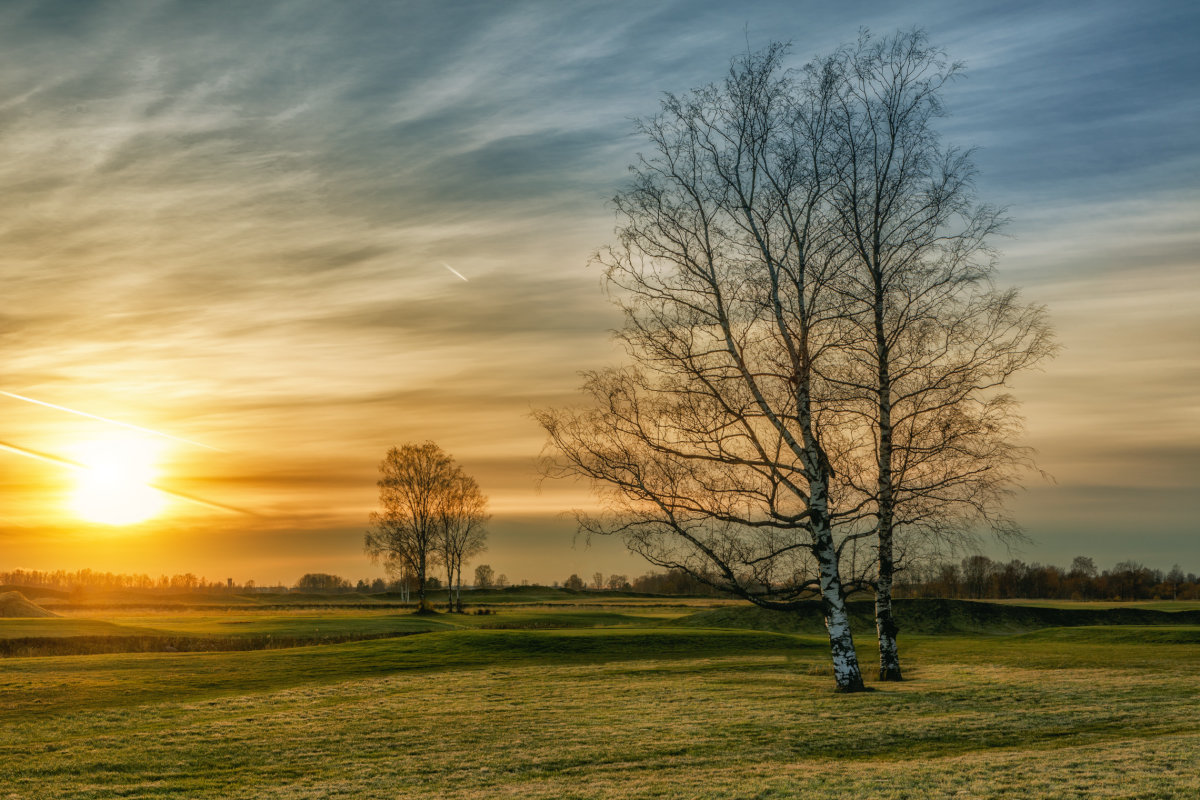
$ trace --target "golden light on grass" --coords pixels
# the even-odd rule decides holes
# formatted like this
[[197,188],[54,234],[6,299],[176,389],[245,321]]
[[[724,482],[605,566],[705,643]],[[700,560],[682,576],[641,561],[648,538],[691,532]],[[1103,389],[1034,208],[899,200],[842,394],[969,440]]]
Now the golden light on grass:
[[149,485],[157,478],[157,462],[160,449],[155,442],[132,435],[114,435],[83,442],[72,448],[75,460],[86,468],[76,472],[76,485],[70,504],[73,512],[87,521],[116,526],[130,525],[145,521],[162,513],[167,503],[167,495]]

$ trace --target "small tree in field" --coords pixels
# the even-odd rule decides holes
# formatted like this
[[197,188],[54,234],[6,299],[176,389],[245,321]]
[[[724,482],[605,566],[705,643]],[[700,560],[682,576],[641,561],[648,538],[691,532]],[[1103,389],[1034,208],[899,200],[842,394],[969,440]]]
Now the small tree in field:
[[447,609],[462,611],[462,566],[464,562],[483,552],[486,548],[487,501],[476,482],[455,465],[455,469],[439,505],[440,532],[439,541],[440,557],[447,571]]
[[419,608],[429,609],[425,591],[435,580],[429,574],[436,561],[442,561],[451,571],[448,591],[453,592],[455,579],[461,589],[461,562],[482,550],[486,516],[486,501],[474,480],[468,477],[449,455],[433,442],[392,447],[380,464],[380,511],[371,513],[370,526],[364,541],[366,551],[374,561],[382,561],[389,574],[397,578],[411,576],[416,586]]
[[408,444],[390,449],[379,466],[380,511],[370,514],[370,527],[364,542],[366,551],[373,561],[382,561],[389,574],[399,577],[407,572],[415,578],[419,608],[427,609],[426,593],[429,571],[435,556],[440,523],[439,504],[448,487],[453,470],[451,458],[432,441],[421,444]]
[[476,589],[488,589],[493,585],[494,579],[494,570],[490,565],[484,564],[476,566],[474,584]]

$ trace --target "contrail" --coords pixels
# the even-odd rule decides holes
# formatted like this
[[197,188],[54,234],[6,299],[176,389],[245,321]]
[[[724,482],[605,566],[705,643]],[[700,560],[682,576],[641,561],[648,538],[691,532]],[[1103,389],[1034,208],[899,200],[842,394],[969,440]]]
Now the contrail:
[[445,268],[465,282],[468,282],[468,279],[448,264],[444,262],[440,262]]
[[32,458],[41,461],[55,465],[68,467],[79,470],[89,469],[84,465],[68,459],[58,457],[23,448],[4,442],[0,442],[0,450],[6,451]]
[[163,432],[73,409],[5,391],[0,390],[0,395],[53,409],[100,421],[113,425],[165,438],[186,444],[221,452],[229,452],[219,448],[199,442],[179,437]]
[[[91,469],[86,465],[64,458],[17,446],[10,443],[0,441],[0,451],[5,451],[31,458],[54,465],[82,471]],[[193,503],[231,512],[253,516],[258,516],[251,511],[207,500],[188,494],[172,490],[153,484],[143,484],[150,488],[167,495],[188,501]]]

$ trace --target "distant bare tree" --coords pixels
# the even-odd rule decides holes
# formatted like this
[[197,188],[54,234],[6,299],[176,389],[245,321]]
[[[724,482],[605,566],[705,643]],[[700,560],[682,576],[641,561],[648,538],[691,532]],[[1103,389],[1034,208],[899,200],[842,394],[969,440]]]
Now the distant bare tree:
[[438,504],[438,516],[440,523],[439,540],[438,544],[441,560],[447,571],[447,609],[462,612],[462,564],[486,550],[487,501],[475,480],[465,474],[458,465],[454,465],[453,473]]
[[294,589],[301,592],[341,592],[348,591],[352,588],[350,583],[339,576],[325,573],[307,573],[297,580]]
[[1165,581],[1171,588],[1172,596],[1171,600],[1178,600],[1178,592],[1180,584],[1185,583],[1185,577],[1179,564],[1174,564],[1169,572],[1165,577]]
[[509,580],[506,575],[502,573],[496,579],[496,587],[503,589],[509,585]]
[[574,591],[579,591],[585,588],[585,584],[578,575],[573,573],[564,583],[564,588]]
[[374,562],[382,561],[389,574],[397,578],[411,574],[415,580],[419,607],[427,610],[426,590],[429,570],[436,558],[442,523],[441,512],[445,497],[452,487],[456,468],[452,459],[433,441],[420,444],[407,444],[389,449],[379,466],[381,476],[378,482],[381,510],[370,515],[370,529],[365,536],[365,550]]
[[608,589],[618,591],[632,588],[626,575],[613,574],[609,576],[606,584]]
[[941,90],[960,70],[918,30],[876,40],[864,32],[856,45],[834,54],[839,79],[831,129],[838,155],[831,204],[848,263],[837,285],[845,298],[851,345],[825,378],[862,401],[855,408],[874,435],[865,438],[875,470],[848,471],[844,474],[875,506],[875,585],[881,680],[902,679],[891,600],[897,559],[896,535],[960,533],[979,521],[1000,535],[1013,535],[1017,527],[1003,514],[1003,500],[1028,462],[1028,452],[1014,444],[1020,425],[1012,398],[1000,391],[1013,375],[1051,354],[1053,346],[1042,308],[1020,303],[1015,292],[996,292],[988,283],[994,257],[987,240],[1003,223],[1000,210],[975,202],[971,154],[942,145],[931,123],[943,114]]
[[967,597],[974,598],[981,598],[986,596],[990,580],[998,565],[986,556],[980,555],[973,555],[963,559],[961,563],[961,571],[962,581]]
[[1068,574],[1072,577],[1093,578],[1097,575],[1098,571],[1093,558],[1084,556],[1076,556],[1073,560]]
[[477,589],[486,589],[491,588],[494,580],[494,570],[490,565],[484,564],[476,566],[474,584]]
[[628,547],[658,566],[685,571],[700,581],[768,608],[790,610],[814,594],[823,601],[837,689],[848,692],[864,689],[845,605],[838,529],[861,535],[869,509],[842,492],[835,466],[861,446],[854,429],[845,425],[825,374],[846,358],[838,349],[846,332],[846,301],[836,285],[848,255],[830,207],[830,193],[846,156],[829,130],[835,119],[840,61],[823,58],[795,77],[782,69],[782,45],[735,59],[725,82],[664,100],[661,115],[639,124],[653,151],[634,166],[632,186],[616,197],[620,242],[599,257],[627,320],[619,335],[636,366],[591,373],[584,387],[593,408],[539,412],[555,455],[547,466],[548,474],[589,478],[610,513],[579,518],[587,533],[621,535]]

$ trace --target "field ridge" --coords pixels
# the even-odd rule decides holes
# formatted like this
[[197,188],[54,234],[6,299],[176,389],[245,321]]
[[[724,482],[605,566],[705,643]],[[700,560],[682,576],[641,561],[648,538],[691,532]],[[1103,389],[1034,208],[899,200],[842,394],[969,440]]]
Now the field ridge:
[[[901,599],[893,601],[895,615],[903,633],[935,635],[944,634],[1015,634],[1050,628],[1122,625],[1131,626],[1200,625],[1200,610],[1163,611],[1140,608],[1060,608],[969,600],[933,599]],[[795,611],[774,611],[754,606],[734,606],[702,610],[668,622],[671,626],[710,628],[740,628],[788,633],[818,634],[824,631],[823,611],[820,603],[814,600]],[[874,632],[874,606],[870,601],[852,601],[847,604],[855,634]]]

